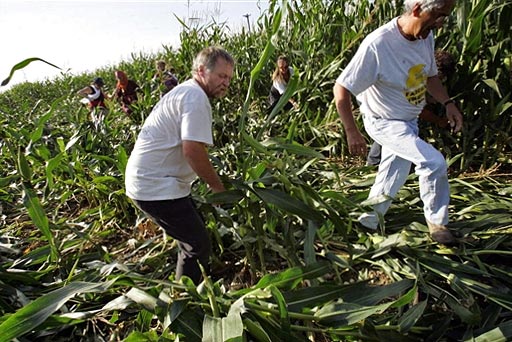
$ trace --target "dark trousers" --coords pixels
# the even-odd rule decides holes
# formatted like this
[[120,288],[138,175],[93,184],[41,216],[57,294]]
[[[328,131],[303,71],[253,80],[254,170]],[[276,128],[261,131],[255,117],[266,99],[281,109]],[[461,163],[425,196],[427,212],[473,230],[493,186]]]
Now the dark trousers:
[[208,273],[208,264],[211,251],[211,247],[208,234],[204,222],[193,201],[190,197],[180,198],[181,199],[152,201],[144,201],[134,200],[134,203],[152,219],[156,223],[166,230],[168,235],[174,238],[178,242],[179,248],[178,260],[176,270],[176,279],[178,279],[183,275],[187,276],[193,280],[196,285],[201,281],[202,275],[198,264],[198,260]]
[[[272,86],[269,93],[269,104],[268,113],[271,113],[273,109],[277,104],[282,95],[279,92],[274,86]],[[292,103],[288,102],[287,102],[283,108],[285,110],[289,110],[293,107]]]

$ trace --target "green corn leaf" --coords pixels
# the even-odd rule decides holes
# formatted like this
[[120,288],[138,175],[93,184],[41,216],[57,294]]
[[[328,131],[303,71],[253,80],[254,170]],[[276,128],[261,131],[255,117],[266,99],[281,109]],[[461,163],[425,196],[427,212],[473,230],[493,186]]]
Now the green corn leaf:
[[[36,248],[25,254],[22,258],[18,259],[16,263],[16,267],[32,267],[42,265],[48,261],[48,256],[52,254],[50,245],[45,244],[40,247]],[[53,268],[46,268],[45,271],[46,272],[50,271]]]
[[405,279],[385,286],[369,286],[366,284],[360,284],[357,286],[351,287],[351,291],[347,291],[343,296],[343,300],[347,302],[356,303],[362,305],[374,305],[388,298],[396,297],[405,291],[408,291],[411,286],[414,286],[414,281]]
[[82,137],[79,133],[78,130],[75,135],[72,137],[70,139],[66,145],[65,148],[66,152],[68,150],[78,142]]
[[272,341],[269,336],[265,330],[259,323],[247,318],[244,318],[243,321],[244,325],[251,335],[255,337],[257,341],[264,342],[272,342]]
[[238,203],[243,197],[244,199],[244,193],[240,190],[229,190],[219,193],[214,193],[210,195],[206,199],[208,203]]
[[296,215],[305,219],[320,222],[324,220],[323,216],[317,211],[312,208],[301,201],[281,191],[273,189],[259,188],[255,187],[253,190],[257,196],[261,198],[266,203],[274,205],[279,208],[289,213]]
[[17,181],[20,177],[19,173],[5,177],[0,177],[0,188],[4,188],[13,183]]
[[499,95],[499,97],[502,97],[501,91],[500,91],[498,83],[493,79],[486,79],[482,81]]
[[392,306],[394,308],[398,308],[408,304],[412,302],[416,297],[418,289],[416,285],[415,285],[404,295],[399,298]]
[[254,88],[254,85],[259,76],[261,71],[264,67],[274,52],[275,50],[275,46],[273,43],[274,38],[276,35],[281,24],[281,11],[277,11],[273,21],[274,28],[272,34],[272,38],[268,40],[260,57],[255,67],[251,70],[251,74],[248,88],[245,101],[244,102],[242,114],[239,121],[239,131],[243,133],[245,130],[245,124],[250,103],[250,98]]
[[352,285],[347,286],[333,285],[320,285],[322,286],[317,286],[301,288],[286,292],[284,296],[288,305],[288,309],[292,312],[299,312],[305,309],[310,309],[314,307],[323,305],[335,299],[342,297],[344,293],[349,292]]
[[213,317],[206,314],[203,323],[203,333],[202,342],[216,342],[220,341],[239,342],[243,342],[243,323],[240,314],[230,314],[223,318]]
[[415,305],[410,309],[401,317],[400,317],[398,325],[399,325],[399,331],[404,333],[410,331],[410,330],[422,316],[424,312],[428,302],[427,301],[423,301]]
[[151,342],[158,341],[158,335],[156,331],[152,330],[145,332],[143,332],[135,331],[129,334],[129,336],[123,341],[128,342]]
[[42,296],[18,310],[0,325],[0,342],[7,342],[19,337],[33,330],[41,324],[52,314],[56,311],[70,299],[80,293],[101,292],[107,290],[110,285],[109,283],[99,283],[75,282],[56,290]]
[[274,274],[267,274],[256,284],[254,288],[265,288],[271,285],[281,288],[295,288],[301,281],[321,277],[330,271],[330,264],[326,262],[319,262],[303,267],[295,267],[287,269],[285,271]]
[[38,119],[36,126],[36,129],[32,132],[30,136],[30,140],[33,142],[39,141],[41,139],[46,122],[50,119],[53,113],[54,109],[58,104],[58,103],[59,102],[55,101],[52,103],[52,107],[48,112]]
[[117,151],[117,155],[116,162],[118,170],[119,170],[124,176],[126,167],[128,160],[128,156],[126,150],[121,146],[120,145]]
[[18,70],[25,68],[30,63],[35,61],[39,61],[43,62],[60,70],[61,69],[57,66],[40,58],[36,57],[32,57],[34,58],[29,58],[22,61],[17,64],[12,68],[10,73],[8,77],[2,81],[1,86],[4,86],[8,84],[14,73]]
[[387,195],[378,195],[380,196],[373,197],[365,200],[360,203],[361,206],[372,206],[383,203],[387,201],[392,200],[393,198]]
[[322,153],[318,152],[313,149],[306,146],[301,145],[297,144],[282,143],[278,143],[274,145],[269,145],[269,149],[270,148],[274,150],[283,150],[291,153],[297,155],[316,158],[321,159],[325,159],[324,155]]
[[468,308],[461,304],[459,302],[448,296],[445,300],[448,307],[458,316],[459,316],[462,321],[470,325],[476,325],[480,324],[482,318],[479,313],[473,312]]
[[[248,170],[248,175],[249,173],[250,178],[256,180],[263,176],[268,167],[266,163],[258,163],[257,165]],[[512,188],[511,186],[510,191],[512,194]]]
[[242,136],[245,141],[257,152],[269,155],[270,153],[266,147],[258,141],[251,136],[245,132],[242,132]]
[[54,179],[53,172],[56,169],[61,165],[64,158],[64,154],[60,153],[54,157],[46,162],[46,172],[47,182],[49,189],[52,189],[54,184],[53,179]]
[[275,301],[276,301],[279,311],[279,316],[281,324],[281,327],[285,335],[289,335],[290,333],[290,318],[288,313],[287,304],[281,292],[278,288],[272,285],[269,288]]
[[143,307],[147,310],[154,313],[157,306],[157,299],[149,294],[139,289],[135,288],[132,288],[124,295],[128,298],[134,302],[137,303]]
[[176,316],[169,327],[170,330],[177,333],[180,333],[187,337],[187,341],[196,341],[198,342],[202,340],[202,323],[203,317],[200,318],[194,313],[190,310],[184,310],[177,316]]
[[21,146],[18,150],[18,171],[21,175],[24,181],[26,182],[30,182],[32,177],[32,171],[24,154],[21,148]]
[[255,67],[251,72],[251,81],[257,79],[262,69],[263,69],[275,50],[275,45],[273,44],[273,40],[277,39],[277,34],[278,34],[282,19],[282,11],[278,10],[274,16],[272,33],[271,34],[271,39],[269,39]]
[[58,255],[58,251],[56,246],[52,232],[51,232],[48,219],[39,199],[36,195],[33,190],[29,188],[25,188],[23,200],[24,205],[27,209],[29,215],[33,222],[42,233],[45,237],[50,245],[51,251],[52,260],[56,260]]
[[312,264],[316,262],[316,256],[314,244],[317,230],[318,230],[318,224],[313,221],[308,221],[306,236],[304,244],[304,259],[306,264]]
[[[321,307],[330,301],[340,298],[345,302],[350,302],[356,305],[352,308],[358,308],[362,312],[366,312],[364,308],[368,308],[386,299],[395,297],[408,288],[412,283],[408,281],[398,282],[400,284],[375,287],[362,283],[353,284],[344,286],[321,286],[299,289],[285,293],[285,298],[288,305],[288,309],[292,312],[299,312],[304,309],[316,307]],[[411,291],[408,291],[405,295],[400,297],[394,302],[389,304],[390,307],[395,307],[402,306],[412,301]]]
[[380,314],[390,307],[392,303],[387,303],[374,306],[363,306],[353,303],[334,303],[322,307],[315,315],[321,324],[338,327],[349,326],[357,323],[375,314]]
[[504,342],[512,340],[512,320],[507,321],[497,326],[497,327],[478,336],[476,338],[466,339],[465,342]]

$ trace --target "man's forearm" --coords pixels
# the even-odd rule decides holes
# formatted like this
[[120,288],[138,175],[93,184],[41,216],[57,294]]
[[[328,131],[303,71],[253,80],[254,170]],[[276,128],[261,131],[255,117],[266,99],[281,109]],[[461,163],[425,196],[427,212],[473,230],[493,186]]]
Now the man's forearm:
[[437,102],[444,104],[446,101],[450,99],[446,89],[439,78],[436,76],[432,77],[429,77],[427,81],[427,90]]
[[351,106],[351,96],[349,92],[344,88],[337,84],[336,83],[334,90],[334,95],[336,108],[344,127],[345,132],[359,131],[355,123]]
[[183,141],[183,153],[186,160],[194,171],[203,181],[209,185],[213,192],[221,192],[225,190],[224,186],[210,161],[205,145],[203,143],[191,141]]

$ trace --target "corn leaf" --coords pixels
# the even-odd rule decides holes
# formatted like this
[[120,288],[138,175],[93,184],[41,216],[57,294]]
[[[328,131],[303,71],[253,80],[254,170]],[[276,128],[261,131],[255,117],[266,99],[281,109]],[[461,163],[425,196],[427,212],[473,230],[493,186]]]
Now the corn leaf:
[[240,314],[230,314],[223,318],[215,317],[206,314],[203,323],[203,333],[202,342],[216,342],[220,341],[239,342],[243,342],[243,324]]
[[501,324],[497,327],[491,330],[476,337],[477,338],[466,339],[465,342],[486,342],[490,341],[495,342],[504,342],[512,340],[512,321],[508,321]]
[[350,326],[359,322],[375,314],[380,314],[390,307],[392,303],[386,303],[374,306],[364,306],[353,303],[334,303],[322,307],[315,315],[321,324],[338,327]]
[[254,288],[265,288],[271,285],[281,288],[288,288],[290,289],[295,287],[302,281],[308,279],[312,279],[323,276],[329,271],[330,267],[327,262],[318,262],[320,263],[313,264],[303,267],[295,267],[287,269],[285,271],[274,274],[267,274],[256,284]]
[[259,323],[247,318],[244,318],[243,321],[244,325],[251,334],[251,335],[255,337],[257,341],[264,342],[272,342],[272,341],[269,336],[265,330]]
[[56,260],[58,253],[54,238],[49,225],[48,219],[39,199],[35,194],[33,190],[27,187],[24,192],[23,202],[33,222],[42,233],[45,237],[50,245],[51,249],[51,255],[53,260]]
[[75,282],[56,290],[42,296],[18,310],[0,325],[0,342],[8,342],[15,338],[20,337],[36,328],[70,299],[76,295],[82,293],[99,292],[106,291],[110,285],[109,283],[99,283]]
[[58,69],[60,69],[59,67],[38,57],[32,57],[34,58],[29,58],[22,61],[18,63],[12,68],[10,73],[8,77],[2,81],[1,86],[4,86],[8,84],[13,75],[16,71],[24,68],[32,62],[36,61],[40,61],[45,63]]
[[399,331],[404,333],[410,331],[410,330],[422,316],[424,312],[428,302],[426,301],[422,301],[411,308],[401,317],[400,317],[398,325],[399,325]]
[[269,288],[275,301],[277,304],[279,312],[279,317],[282,329],[284,334],[287,335],[290,333],[290,319],[287,307],[287,304],[283,295],[276,286],[271,285]]
[[317,211],[312,208],[301,201],[279,190],[262,188],[254,187],[253,190],[257,196],[261,198],[265,203],[274,205],[279,208],[289,213],[296,215],[305,219],[320,222],[324,220],[323,216]]

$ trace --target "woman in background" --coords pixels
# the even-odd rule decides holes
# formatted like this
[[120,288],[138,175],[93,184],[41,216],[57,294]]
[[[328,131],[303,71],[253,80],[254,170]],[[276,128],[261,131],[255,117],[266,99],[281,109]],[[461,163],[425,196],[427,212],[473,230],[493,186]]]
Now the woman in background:
[[[276,62],[276,67],[273,73],[272,78],[272,85],[270,90],[269,99],[269,113],[273,110],[279,100],[285,91],[290,80],[294,73],[293,69],[290,65],[288,57],[284,55],[280,55]],[[298,106],[297,102],[291,97],[288,102],[284,107],[285,111],[291,109],[292,107],[297,108]]]
[[122,71],[117,70],[119,71],[115,71],[115,77],[117,81],[116,88],[114,91],[113,98],[119,101],[121,105],[122,111],[129,116],[133,111],[131,107],[132,104],[138,100],[137,91],[140,89],[136,82],[132,80],[127,78],[126,74]]

